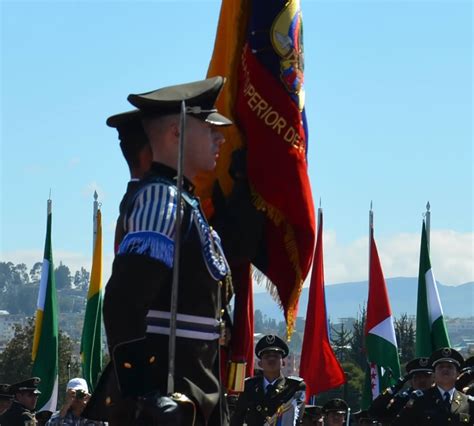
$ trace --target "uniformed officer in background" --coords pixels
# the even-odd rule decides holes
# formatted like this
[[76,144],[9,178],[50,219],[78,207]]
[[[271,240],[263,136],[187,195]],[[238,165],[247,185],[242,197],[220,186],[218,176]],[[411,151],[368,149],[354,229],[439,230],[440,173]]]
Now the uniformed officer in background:
[[355,412],[350,416],[353,421],[351,424],[355,426],[366,426],[379,425],[379,422],[372,417],[369,413],[368,410],[360,410],[356,412]]
[[410,399],[405,406],[397,416],[393,424],[401,426],[418,426],[431,425],[435,426],[458,425],[474,425],[474,400],[462,393],[456,390],[455,385],[458,374],[463,367],[463,358],[461,354],[454,349],[445,347],[433,352],[430,358],[430,364],[434,371],[434,386],[425,391],[418,390],[413,392]]
[[120,146],[123,156],[127,163],[129,169],[130,177],[126,190],[119,207],[119,216],[116,227],[114,246],[116,252],[125,234],[125,225],[123,221],[126,210],[129,206],[130,199],[133,195],[138,187],[140,181],[151,166],[152,160],[152,154],[150,145],[142,124],[142,117],[139,110],[133,110],[108,117],[106,123],[109,127],[116,128],[120,142]]
[[14,396],[11,392],[10,390],[11,386],[8,384],[0,384],[0,416],[11,407]]
[[456,389],[466,394],[467,395],[474,396],[474,355],[465,360],[464,367],[461,371],[461,373],[457,379],[456,384]]
[[335,398],[330,400],[323,405],[324,421],[324,426],[341,426],[345,424],[347,416],[349,415],[349,406],[343,399]]
[[[221,309],[232,293],[228,266],[217,234],[208,224],[201,210],[199,201],[193,194],[193,180],[198,173],[212,171],[215,167],[220,145],[225,141],[217,127],[233,124],[229,120],[216,112],[215,103],[224,83],[222,76],[201,81],[173,86],[142,94],[128,96],[129,101],[140,110],[143,126],[153,152],[153,163],[132,198],[124,218],[125,234],[114,261],[112,275],[107,285],[104,300],[104,320],[113,366],[113,380],[108,384],[118,387],[121,397],[112,389],[105,399],[109,412],[109,425],[153,424],[221,426],[227,424],[225,402],[219,380],[218,348],[221,326]],[[167,395],[168,357],[170,326],[170,304],[173,269],[179,266],[177,327],[176,334],[174,389],[179,394]],[[177,172],[179,145],[181,135],[180,112],[182,99],[186,104],[186,127],[184,136],[183,189],[181,200],[177,196]],[[179,265],[174,265],[174,253],[178,243],[180,247]],[[182,212],[181,225],[177,223],[176,213],[179,208]],[[175,242],[176,231],[180,225],[181,241]],[[139,411],[132,409],[135,403]]]
[[40,382],[39,377],[34,377],[11,385],[9,392],[14,395],[14,399],[9,409],[4,414],[0,416],[0,425],[5,426],[17,426],[34,425],[36,424],[35,413],[35,409],[39,394],[42,393],[37,389]]
[[[424,391],[430,388],[433,384],[433,370],[428,358],[424,357],[420,357],[409,361],[406,365],[406,375],[400,378],[393,386],[386,389],[374,399],[369,408],[369,412],[371,416],[380,421],[388,422],[392,421],[409,400],[413,391],[418,390]],[[411,387],[403,389],[406,382],[410,382]]]
[[263,426],[271,417],[279,415],[279,409],[294,407],[284,412],[289,416],[293,416],[294,425],[301,421],[304,412],[305,390],[306,386],[302,378],[296,377],[283,377],[281,370],[289,351],[287,344],[276,335],[266,335],[259,340],[255,348],[255,354],[259,358],[258,366],[263,370],[263,374],[246,379],[244,390],[239,397],[231,421],[231,426],[241,426],[245,423],[249,426]]
[[301,426],[322,426],[324,421],[323,416],[322,406],[314,405],[305,405],[303,417],[301,424]]

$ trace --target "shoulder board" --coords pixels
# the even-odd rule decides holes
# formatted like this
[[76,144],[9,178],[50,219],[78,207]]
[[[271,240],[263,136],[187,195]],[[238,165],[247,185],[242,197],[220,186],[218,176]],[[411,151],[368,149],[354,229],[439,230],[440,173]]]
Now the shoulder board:
[[251,376],[253,377],[249,377],[245,379],[246,384],[247,383],[250,383],[257,382],[262,380],[261,376]]
[[298,376],[289,376],[285,378],[288,380],[294,381],[300,383],[304,381],[304,379]]

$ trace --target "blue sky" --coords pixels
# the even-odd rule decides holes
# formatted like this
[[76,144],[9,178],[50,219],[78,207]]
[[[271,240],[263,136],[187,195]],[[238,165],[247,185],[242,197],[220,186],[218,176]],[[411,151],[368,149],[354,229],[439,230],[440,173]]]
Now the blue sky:
[[[325,217],[325,264],[327,284],[367,279],[368,212],[373,199],[376,239],[386,277],[417,275],[422,214],[429,199],[432,208],[431,253],[436,278],[444,284],[455,285],[474,280],[472,104],[472,5],[471,1],[302,1],[304,28],[306,107],[310,134],[309,171],[316,206],[321,196]],[[113,227],[129,174],[119,149],[116,132],[105,125],[107,116],[132,108],[126,101],[127,94],[152,90],[162,86],[204,78],[213,48],[220,1],[5,1],[1,3],[1,43],[0,260],[31,265],[42,258],[46,219],[46,201],[51,188],[53,203],[53,243],[55,263],[65,262],[73,271],[81,266],[90,269],[92,245],[92,193],[97,190],[103,206],[105,279],[109,273],[113,242]]]

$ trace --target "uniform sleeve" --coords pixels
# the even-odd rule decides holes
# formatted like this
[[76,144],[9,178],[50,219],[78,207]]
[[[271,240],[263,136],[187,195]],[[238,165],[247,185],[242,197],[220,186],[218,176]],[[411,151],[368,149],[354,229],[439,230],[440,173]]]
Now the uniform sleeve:
[[418,417],[418,413],[421,408],[420,405],[419,400],[409,399],[407,403],[395,417],[392,424],[395,426],[419,426]]
[[234,412],[231,417],[230,426],[242,426],[244,423],[247,411],[248,401],[248,388],[247,383],[243,392],[240,394],[236,404]]
[[176,227],[176,219],[177,197],[176,188],[160,183],[155,183],[147,186],[140,191],[133,202],[133,205],[129,213],[127,213],[124,219],[125,228],[127,233],[120,245],[118,251],[118,256],[130,254],[143,256],[160,261],[169,267],[172,267],[174,248],[174,239]]
[[306,396],[306,385],[304,381],[301,381],[298,385],[297,389],[294,396],[296,403],[298,415],[298,421],[302,421],[303,416],[304,412]]

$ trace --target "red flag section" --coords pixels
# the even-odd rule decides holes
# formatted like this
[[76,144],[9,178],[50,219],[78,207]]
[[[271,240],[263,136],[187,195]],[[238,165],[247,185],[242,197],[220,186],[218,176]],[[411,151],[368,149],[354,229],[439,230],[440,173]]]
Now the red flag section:
[[365,331],[366,335],[373,328],[391,316],[391,310],[387,290],[383,273],[378,253],[373,234],[373,230],[371,230],[370,239],[369,292],[367,306],[367,313]]
[[[206,206],[208,216],[213,210],[211,199],[215,182],[219,185],[225,197],[232,193],[233,181],[228,172],[233,151],[245,147],[247,154],[247,175],[254,207],[265,213],[264,239],[259,246],[259,251],[252,263],[265,275],[270,292],[283,309],[289,334],[293,331],[300,293],[312,261],[315,233],[314,209],[307,169],[307,133],[304,106],[302,21],[299,0],[263,2],[256,0],[223,0],[221,8],[213,53],[207,76],[222,75],[228,79],[217,103],[218,110],[233,120],[236,125],[221,129],[227,141],[221,148],[216,171],[198,177],[196,190]],[[252,297],[252,284],[244,266],[239,258],[232,270],[236,300],[230,358],[235,363],[247,358],[247,375],[252,375],[253,355],[253,310],[249,308]],[[229,259],[232,268],[233,260]]]
[[346,380],[344,372],[335,355],[329,342],[324,285],[323,244],[323,219],[321,209],[318,216],[318,231],[310,287],[300,366],[300,375],[305,381],[307,387],[306,394],[307,402],[311,396],[337,387],[343,384]]

